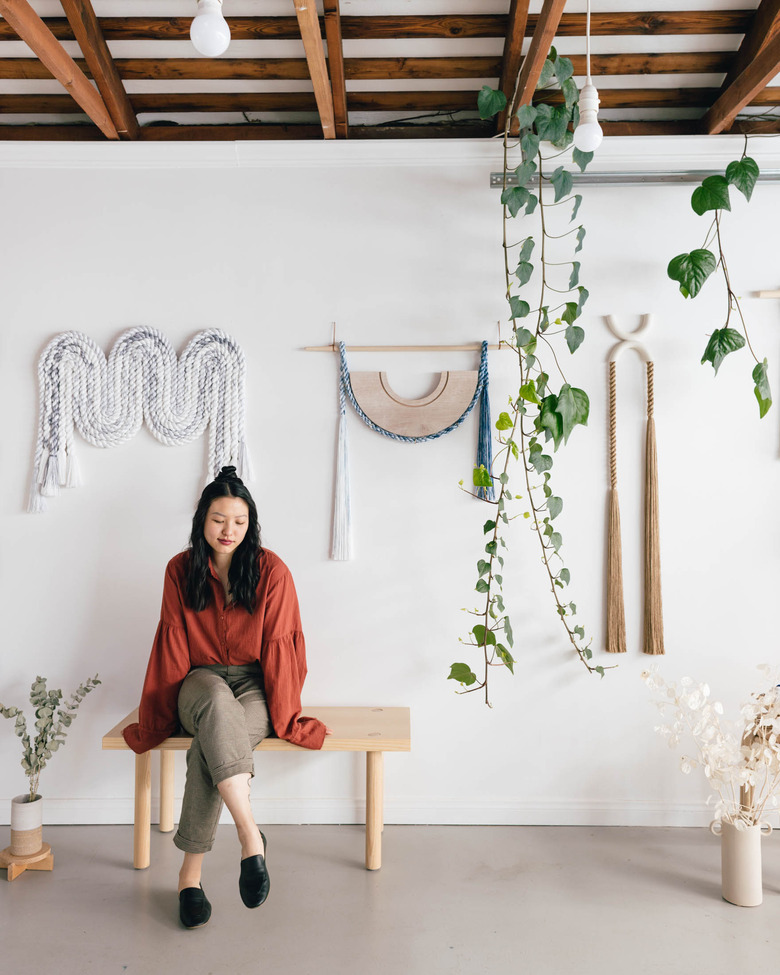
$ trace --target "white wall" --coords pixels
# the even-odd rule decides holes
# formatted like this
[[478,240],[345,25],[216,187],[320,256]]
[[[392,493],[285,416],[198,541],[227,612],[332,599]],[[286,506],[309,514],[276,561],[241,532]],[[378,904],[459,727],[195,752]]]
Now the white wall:
[[[248,363],[248,427],[265,543],[287,560],[297,581],[310,657],[306,699],[315,703],[410,705],[413,717],[413,752],[387,758],[386,809],[389,822],[686,824],[706,821],[703,783],[683,777],[653,729],[656,718],[638,674],[651,662],[641,654],[641,506],[644,381],[638,360],[626,355],[619,365],[619,460],[629,652],[603,680],[589,677],[562,640],[531,536],[521,518],[510,533],[507,596],[517,638],[517,675],[494,671],[491,711],[474,695],[456,697],[448,665],[465,657],[457,639],[465,633],[486,510],[457,489],[472,465],[477,422],[427,446],[397,445],[374,435],[350,416],[356,558],[345,564],[328,561],[337,410],[336,359],[299,350],[329,341],[329,321],[351,343],[495,341],[495,322],[503,317],[499,195],[488,188],[488,173],[501,165],[497,144],[44,146],[0,144],[2,227],[0,574],[4,628],[0,701],[18,705],[37,672],[67,690],[98,670],[104,685],[86,700],[67,745],[42,778],[50,822],[130,822],[133,756],[100,750],[101,735],[136,703],[157,618],[164,565],[186,542],[191,511],[204,477],[204,443],[164,448],[144,429],[132,443],[105,452],[77,441],[86,485],[59,496],[40,517],[24,512],[34,442],[37,358],[49,338],[65,329],[81,329],[107,351],[124,329],[140,323],[162,329],[180,352],[195,331],[216,325],[242,344]],[[555,476],[574,598],[596,649],[603,645],[606,488],[605,356],[612,342],[601,316],[657,316],[648,340],[656,365],[666,646],[665,676],[693,673],[733,706],[756,682],[755,664],[776,659],[778,432],[779,405],[759,423],[746,352],[723,365],[717,380],[699,363],[708,332],[722,324],[724,297],[717,281],[687,304],[664,274],[670,257],[701,244],[706,223],[687,207],[691,186],[586,187],[583,281],[592,293],[583,320],[588,339],[574,359],[563,353],[567,378],[591,394],[591,422],[557,458]],[[363,765],[356,755],[259,756],[255,788],[259,821],[360,821]],[[780,185],[759,184],[750,207],[740,201],[724,222],[731,275],[744,301],[756,349],[768,357],[778,400],[778,302],[756,300],[753,292],[779,286],[775,229],[780,221]],[[717,168],[741,154],[742,140],[607,140],[594,169]],[[401,393],[421,394],[439,368],[475,368],[474,356],[451,354],[355,355],[353,366],[386,369]],[[25,785],[10,724],[0,726],[0,817]],[[514,386],[511,355],[491,354],[494,416]],[[763,168],[778,167],[777,141],[755,140]]]

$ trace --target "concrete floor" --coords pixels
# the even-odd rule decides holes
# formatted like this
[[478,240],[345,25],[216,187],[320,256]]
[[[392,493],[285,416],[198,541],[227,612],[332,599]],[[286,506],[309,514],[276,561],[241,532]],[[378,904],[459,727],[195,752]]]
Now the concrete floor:
[[0,871],[1,971],[41,975],[159,975],[231,975],[250,971],[298,975],[624,975],[725,975],[740,971],[776,970],[780,909],[780,853],[776,836],[764,841],[764,905],[751,909],[733,907],[720,899],[719,842],[704,829],[388,826],[384,833],[384,868],[371,874],[363,868],[363,828],[352,826],[265,826],[272,887],[267,904],[252,912],[243,907],[237,890],[238,852],[232,827],[223,825],[202,882],[214,908],[211,922],[198,930],[179,927],[175,884],[180,855],[167,835],[152,831],[152,867],[138,872],[130,866],[131,828],[127,826],[45,827],[56,857],[53,873],[26,873],[9,884]]

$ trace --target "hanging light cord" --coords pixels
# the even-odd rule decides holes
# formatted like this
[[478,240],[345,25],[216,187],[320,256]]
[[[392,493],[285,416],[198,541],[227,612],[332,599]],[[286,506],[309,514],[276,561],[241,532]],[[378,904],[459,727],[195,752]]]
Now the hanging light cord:
[[586,61],[587,83],[591,85],[590,43],[591,21],[591,5],[590,0],[587,0],[586,15]]

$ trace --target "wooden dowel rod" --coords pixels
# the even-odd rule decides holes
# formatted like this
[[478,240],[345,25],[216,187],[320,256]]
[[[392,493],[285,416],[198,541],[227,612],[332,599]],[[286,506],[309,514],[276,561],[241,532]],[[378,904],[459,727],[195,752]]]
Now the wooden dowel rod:
[[758,291],[758,298],[780,298],[780,290],[771,290],[767,291]]
[[[395,351],[481,351],[481,343],[474,344],[450,345],[364,345],[345,345],[346,351],[360,352],[367,351],[380,351],[384,352]],[[317,352],[338,352],[338,347],[333,345],[312,347],[304,347],[302,351]],[[495,350],[511,348],[508,342],[500,345],[488,344],[488,350]]]

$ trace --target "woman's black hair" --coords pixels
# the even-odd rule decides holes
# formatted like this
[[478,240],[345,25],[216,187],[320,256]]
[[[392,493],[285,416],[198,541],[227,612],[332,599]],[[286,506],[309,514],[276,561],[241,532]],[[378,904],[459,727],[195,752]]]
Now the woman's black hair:
[[260,576],[259,557],[262,552],[260,540],[260,529],[256,506],[249,492],[237,474],[235,467],[223,467],[216,479],[204,488],[193,517],[190,541],[190,555],[187,573],[186,600],[188,606],[198,612],[207,607],[212,600],[209,560],[211,549],[204,536],[206,515],[213,500],[222,497],[235,497],[244,500],[248,507],[248,525],[245,537],[233,554],[229,570],[229,588],[234,602],[245,607],[250,614],[255,610],[256,592]]

